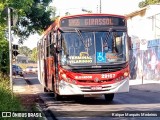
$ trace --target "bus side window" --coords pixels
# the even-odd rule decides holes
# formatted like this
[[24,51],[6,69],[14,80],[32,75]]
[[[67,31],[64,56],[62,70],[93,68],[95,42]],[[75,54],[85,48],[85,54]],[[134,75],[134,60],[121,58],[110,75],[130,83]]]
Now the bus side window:
[[52,31],[51,34],[51,43],[55,43],[56,41],[55,37],[56,39],[56,35],[55,31]]
[[49,50],[50,48],[49,52],[50,56],[54,56],[55,49],[54,49],[56,41],[56,34],[53,30],[50,34],[50,41]]
[[50,49],[51,39],[51,35],[50,33],[47,37],[47,57],[51,56],[50,55]]
[[55,45],[56,41],[56,33],[54,33],[53,36],[53,42]]
[[56,52],[59,53],[62,51],[62,38],[63,40],[61,33],[58,33],[60,34],[56,35],[57,44],[56,45]]
[[54,44],[53,42],[50,46],[50,56],[54,56],[55,49],[54,48]]
[[47,46],[47,56],[45,57],[49,57],[49,46]]

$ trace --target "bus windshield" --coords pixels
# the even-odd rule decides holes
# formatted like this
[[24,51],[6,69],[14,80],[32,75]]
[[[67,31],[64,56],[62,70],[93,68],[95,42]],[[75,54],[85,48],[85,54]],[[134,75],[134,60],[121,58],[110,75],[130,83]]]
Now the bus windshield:
[[62,51],[60,55],[61,61],[61,65],[80,65],[78,66],[85,65],[105,65],[113,63],[123,63],[127,61],[126,50],[127,37],[127,33],[122,31],[111,32],[107,31],[100,32],[94,31],[96,32],[80,32],[79,30],[75,29],[75,32],[66,32],[62,33]]

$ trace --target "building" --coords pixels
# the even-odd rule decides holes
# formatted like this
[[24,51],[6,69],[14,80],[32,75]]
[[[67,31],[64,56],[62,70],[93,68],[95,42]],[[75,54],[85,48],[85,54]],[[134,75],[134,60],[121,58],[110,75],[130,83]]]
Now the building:
[[133,35],[135,38],[135,35],[141,39],[148,39],[146,40],[159,39],[160,37],[160,5],[150,5],[148,6],[147,6],[138,10],[127,15],[125,16],[127,16],[127,20],[128,24],[129,34],[132,38]]
[[17,55],[17,59],[16,57],[17,61],[15,62],[20,63],[28,63],[28,57],[24,56],[26,55],[21,54]]
[[155,4],[157,5],[149,5],[145,7],[126,15],[127,19],[128,29],[128,33],[131,38],[132,42],[132,47],[130,59],[131,79],[136,79],[134,78],[141,79],[143,75],[144,80],[145,79],[151,79],[160,80],[160,4]]

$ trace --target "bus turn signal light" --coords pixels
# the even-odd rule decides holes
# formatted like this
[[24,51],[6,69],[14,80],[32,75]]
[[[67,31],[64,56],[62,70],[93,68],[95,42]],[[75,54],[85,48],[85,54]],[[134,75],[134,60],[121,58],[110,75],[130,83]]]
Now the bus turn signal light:
[[124,75],[126,77],[130,74],[127,72],[125,72]]

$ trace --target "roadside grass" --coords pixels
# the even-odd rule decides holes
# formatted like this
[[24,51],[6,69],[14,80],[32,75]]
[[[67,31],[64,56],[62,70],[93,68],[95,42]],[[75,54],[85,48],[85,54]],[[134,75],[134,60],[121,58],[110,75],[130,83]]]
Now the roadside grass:
[[12,93],[9,87],[9,79],[6,75],[2,75],[0,72],[0,100],[1,102],[0,107],[0,111],[16,111],[21,110],[21,106],[20,103],[16,97],[17,96],[12,95]]
[[[2,111],[3,112],[25,112],[23,113],[28,112],[39,112],[40,110],[36,108],[36,105],[29,106],[33,109],[30,111],[28,111],[24,105],[22,103],[20,96],[17,96],[15,93],[14,95],[10,89],[10,84],[9,77],[0,73],[0,115]],[[32,120],[32,118],[24,118],[19,117],[13,118],[1,118],[1,114],[0,116],[0,120]],[[33,118],[35,120],[42,120],[45,118],[41,117],[43,118]],[[24,100],[23,102],[25,102]]]
[[[13,94],[12,93],[9,87],[10,86],[9,83],[9,77],[5,76],[7,75],[2,75],[0,72],[0,112],[9,112],[14,111],[12,112],[18,111],[22,111],[24,110],[23,107],[20,102],[18,98]],[[1,117],[0,119],[5,120],[9,120],[13,119],[12,120],[16,119],[17,120],[17,118],[4,118],[2,119]],[[18,118],[20,120],[24,120],[24,118],[20,118],[20,119]]]

